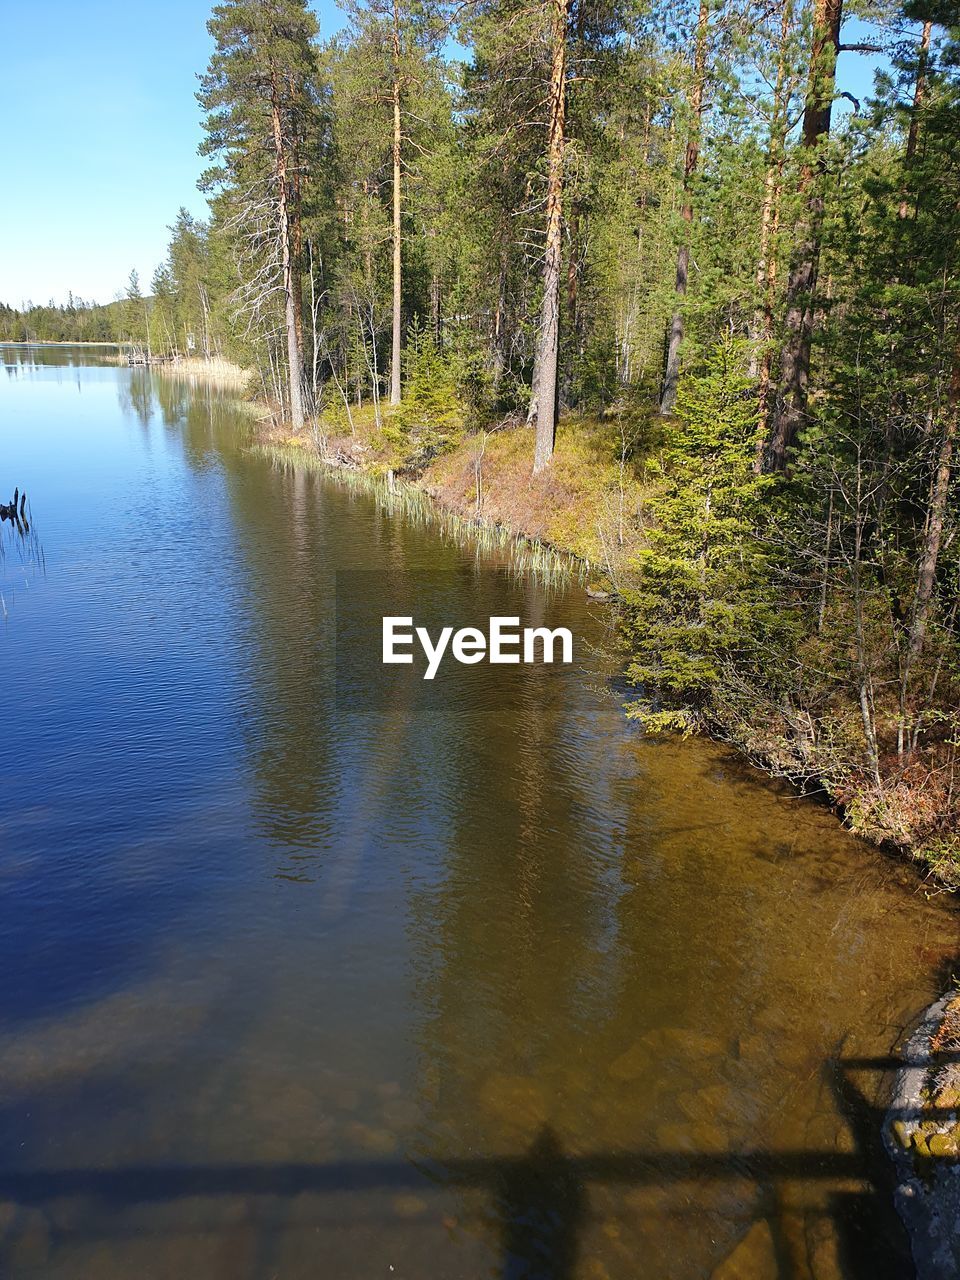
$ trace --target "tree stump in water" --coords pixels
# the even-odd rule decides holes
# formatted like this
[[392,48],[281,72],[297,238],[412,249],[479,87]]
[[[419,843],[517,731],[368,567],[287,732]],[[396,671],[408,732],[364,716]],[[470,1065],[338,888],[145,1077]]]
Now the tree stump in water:
[[29,531],[29,526],[26,519],[25,512],[26,493],[21,495],[16,487],[11,504],[0,504],[0,522],[8,520],[17,527],[18,531],[22,533]]

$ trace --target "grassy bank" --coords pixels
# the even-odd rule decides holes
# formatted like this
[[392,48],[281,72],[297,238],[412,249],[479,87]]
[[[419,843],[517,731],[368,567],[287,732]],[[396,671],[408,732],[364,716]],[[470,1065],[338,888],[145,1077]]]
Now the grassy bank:
[[[264,423],[261,447],[284,464],[329,468],[343,483],[363,486],[392,510],[438,524],[449,536],[531,556],[548,575],[576,570],[588,591],[609,593],[619,605],[638,700],[628,709],[650,730],[708,733],[731,744],[769,772],[828,798],[853,831],[919,859],[942,884],[960,884],[960,802],[954,784],[956,748],[948,638],[931,642],[928,663],[942,684],[913,749],[905,754],[894,749],[902,707],[893,668],[868,605],[847,595],[842,581],[824,583],[817,612],[792,585],[797,567],[771,545],[773,536],[789,543],[788,526],[757,535],[750,512],[757,493],[776,510],[767,479],[753,477],[751,445],[728,460],[720,447],[707,449],[691,404],[687,424],[618,414],[565,417],[558,428],[555,458],[540,476],[532,476],[533,431],[513,420],[474,430],[411,429],[404,412],[369,406],[327,414],[300,436]],[[871,664],[870,719],[865,720],[862,694],[864,664]],[[716,407],[705,403],[701,416],[715,432]],[[867,634],[868,650],[853,655],[855,637]],[[716,549],[709,563],[700,546],[710,537]],[[781,504],[787,521],[797,499],[788,495]],[[689,454],[682,453],[684,432],[692,433]],[[878,638],[865,633],[864,615]]]
[[585,577],[613,587],[642,542],[643,485],[627,453],[617,421],[586,417],[567,417],[558,428],[555,456],[548,471],[533,477],[533,433],[517,422],[500,423],[487,430],[459,434],[436,452],[424,451],[394,424],[397,419],[384,407],[379,426],[372,407],[353,408],[347,428],[339,415],[320,420],[316,431],[292,435],[282,427],[265,425],[261,442],[278,457],[333,469],[345,477],[354,474],[381,479],[385,492],[393,491],[428,495],[434,519],[457,523],[461,530],[485,530],[488,537],[524,541],[555,553]]
[[519,572],[534,574],[540,583],[553,584],[574,579],[587,584],[591,571],[589,561],[574,554],[568,549],[546,541],[532,531],[525,531],[488,518],[479,518],[456,503],[447,503],[421,483],[388,470],[350,465],[343,458],[318,451],[312,440],[304,436],[282,437],[274,431],[255,448],[280,467],[322,471],[338,484],[371,497],[387,512],[419,525],[428,525],[442,537],[476,549],[479,554],[496,557]]

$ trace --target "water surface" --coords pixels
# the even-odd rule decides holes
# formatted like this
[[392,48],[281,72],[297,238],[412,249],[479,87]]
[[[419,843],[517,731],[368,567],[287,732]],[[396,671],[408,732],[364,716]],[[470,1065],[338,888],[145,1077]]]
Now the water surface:
[[[0,1265],[10,1276],[104,1280],[409,1277],[618,1280],[709,1277],[736,1249],[740,1275],[832,1278],[910,1275],[876,1134],[893,1046],[948,975],[958,936],[951,901],[926,892],[913,872],[845,834],[826,811],[768,784],[710,743],[645,741],[622,717],[607,619],[575,585],[549,591],[319,475],[279,470],[247,451],[251,418],[215,390],[115,366],[80,350],[6,347],[0,389],[0,499],[17,484],[31,498],[31,539],[3,527],[0,630],[4,731],[0,741]],[[464,626],[496,612],[575,629],[576,667],[444,671],[433,686],[365,659],[384,600]]]

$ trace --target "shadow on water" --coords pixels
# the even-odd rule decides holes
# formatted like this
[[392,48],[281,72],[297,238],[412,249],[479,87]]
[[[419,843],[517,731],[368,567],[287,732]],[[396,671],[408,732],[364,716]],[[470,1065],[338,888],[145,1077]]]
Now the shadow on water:
[[870,1101],[854,1077],[878,1072],[886,1077],[909,1062],[901,1057],[832,1059],[824,1067],[825,1080],[849,1124],[854,1142],[852,1150],[746,1150],[721,1153],[644,1151],[566,1154],[554,1129],[543,1124],[525,1155],[514,1156],[280,1163],[134,1166],[122,1168],[0,1172],[0,1198],[39,1207],[73,1197],[93,1199],[109,1211],[196,1197],[268,1197],[289,1201],[306,1194],[424,1191],[426,1183],[438,1189],[479,1189],[491,1198],[499,1231],[501,1280],[571,1280],[576,1273],[582,1234],[590,1219],[589,1190],[602,1185],[652,1187],[750,1179],[759,1193],[757,1208],[743,1230],[765,1221],[772,1241],[777,1276],[788,1280],[812,1274],[796,1255],[796,1232],[789,1229],[786,1187],[836,1182],[840,1188],[828,1197],[827,1208],[807,1211],[830,1219],[838,1246],[840,1275],[850,1280],[893,1280],[914,1275],[909,1246],[892,1204],[893,1170],[881,1143],[886,1110]]

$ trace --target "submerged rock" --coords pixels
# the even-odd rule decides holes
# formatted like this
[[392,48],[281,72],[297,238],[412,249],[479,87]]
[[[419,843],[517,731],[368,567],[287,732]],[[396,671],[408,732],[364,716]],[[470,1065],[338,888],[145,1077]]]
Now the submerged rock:
[[676,1098],[676,1106],[687,1118],[694,1121],[711,1120],[722,1114],[729,1104],[729,1091],[727,1085],[716,1084],[711,1086],[706,1086],[693,1092],[679,1094]]
[[670,1122],[659,1125],[656,1130],[657,1145],[669,1151],[696,1154],[723,1154],[728,1148],[727,1134],[720,1126],[706,1121],[701,1121],[696,1123]]
[[414,1128],[420,1123],[421,1117],[420,1109],[414,1101],[401,1098],[394,1098],[386,1101],[381,1108],[381,1113],[387,1127],[394,1131],[402,1131]]
[[19,1215],[19,1207],[14,1201],[0,1201],[0,1242],[1,1244],[14,1225]]
[[642,1042],[659,1052],[692,1060],[722,1056],[726,1051],[726,1047],[718,1037],[699,1030],[679,1027],[657,1028],[644,1036]]
[[779,1274],[775,1247],[769,1224],[764,1220],[755,1223],[728,1256],[712,1273],[711,1280],[776,1280]]
[[539,1128],[547,1119],[547,1106],[544,1093],[537,1081],[530,1077],[503,1073],[494,1073],[486,1078],[480,1090],[480,1102],[482,1109],[513,1128]]
[[348,1125],[345,1129],[346,1135],[350,1141],[367,1151],[377,1155],[386,1155],[393,1154],[397,1148],[397,1137],[388,1130],[374,1127],[362,1123],[356,1122]]
[[40,1268],[47,1264],[51,1251],[51,1231],[49,1222],[42,1210],[38,1209],[25,1210],[18,1230],[15,1234],[11,1245],[10,1256],[14,1268]]
[[654,1059],[654,1054],[651,1048],[641,1040],[635,1044],[611,1062],[608,1068],[608,1073],[612,1079],[622,1083],[635,1081],[647,1073]]
[[428,1210],[428,1204],[424,1199],[412,1194],[402,1194],[395,1197],[393,1201],[393,1210],[398,1217],[409,1218],[419,1216]]

